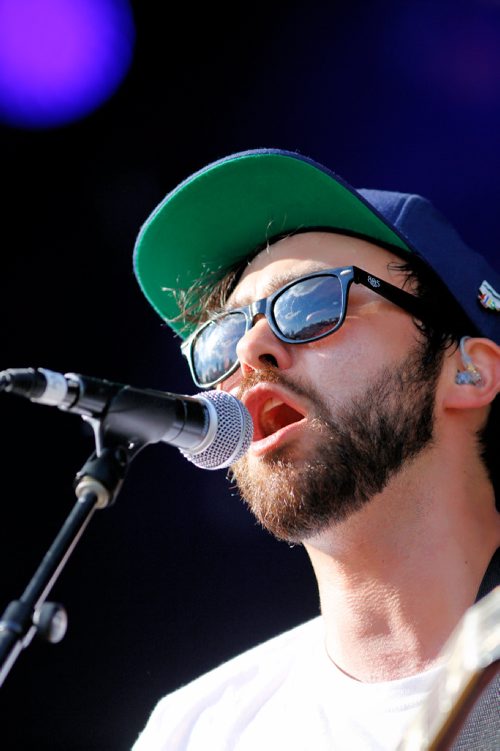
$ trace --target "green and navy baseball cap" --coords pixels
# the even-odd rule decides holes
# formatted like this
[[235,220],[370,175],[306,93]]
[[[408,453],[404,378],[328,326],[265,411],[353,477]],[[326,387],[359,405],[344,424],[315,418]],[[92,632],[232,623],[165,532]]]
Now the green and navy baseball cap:
[[249,256],[274,238],[299,230],[321,228],[362,236],[376,244],[392,247],[399,255],[415,254],[433,269],[462,308],[478,335],[487,337],[500,344],[500,276],[488,260],[468,246],[453,227],[428,200],[418,195],[386,191],[354,188],[328,168],[299,153],[276,149],[256,149],[233,154],[209,164],[180,183],[152,212],[140,229],[134,249],[134,271],[142,291],[152,306],[177,334],[184,338],[190,334],[195,325],[179,317],[178,292],[189,289],[209,275],[222,277],[228,268]]

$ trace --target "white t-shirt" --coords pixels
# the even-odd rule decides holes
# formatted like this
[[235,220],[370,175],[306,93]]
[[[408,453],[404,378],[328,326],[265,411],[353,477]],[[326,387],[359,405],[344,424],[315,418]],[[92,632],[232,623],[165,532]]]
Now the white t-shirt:
[[439,668],[434,668],[409,678],[381,683],[363,683],[347,677],[328,658],[324,645],[324,629],[322,617],[317,617],[239,655],[160,700],[131,751],[278,751],[392,751],[399,744],[409,723],[437,676]]

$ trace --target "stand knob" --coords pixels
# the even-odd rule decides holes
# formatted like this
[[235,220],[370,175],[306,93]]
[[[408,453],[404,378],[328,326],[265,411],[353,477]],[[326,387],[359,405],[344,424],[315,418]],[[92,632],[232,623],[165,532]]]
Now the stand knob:
[[61,604],[53,602],[45,602],[40,608],[35,611],[33,622],[37,629],[38,635],[43,639],[51,643],[58,643],[63,639],[67,631],[68,619],[66,610]]

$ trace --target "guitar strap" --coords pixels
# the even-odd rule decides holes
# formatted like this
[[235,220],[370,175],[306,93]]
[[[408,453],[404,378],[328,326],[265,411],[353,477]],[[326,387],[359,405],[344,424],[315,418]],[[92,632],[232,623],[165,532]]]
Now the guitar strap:
[[498,548],[493,556],[484,576],[478,591],[476,602],[479,600],[495,588],[500,582],[500,548]]
[[[498,751],[500,747],[500,678],[498,670],[498,662],[488,668],[483,674],[484,680],[479,681],[472,710],[468,713],[450,747],[450,751]],[[500,548],[498,548],[491,561],[486,571],[478,591],[476,602],[494,589],[500,582]]]

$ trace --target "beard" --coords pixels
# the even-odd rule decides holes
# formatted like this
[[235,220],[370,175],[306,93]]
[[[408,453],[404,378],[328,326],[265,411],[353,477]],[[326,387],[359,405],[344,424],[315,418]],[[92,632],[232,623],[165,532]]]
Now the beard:
[[231,467],[231,475],[243,500],[253,513],[260,525],[277,538],[292,543],[299,543],[347,519],[367,505],[374,496],[382,492],[389,482],[406,464],[431,444],[433,438],[435,393],[441,357],[430,357],[426,345],[419,344],[398,366],[384,367],[366,389],[332,414],[332,410],[322,395],[309,383],[293,381],[272,367],[257,371],[244,378],[239,391],[240,396],[253,385],[260,382],[271,382],[283,385],[299,396],[306,396],[312,406],[308,427],[315,436],[313,458],[300,458],[300,445],[287,445],[267,454],[253,468],[246,455]]

